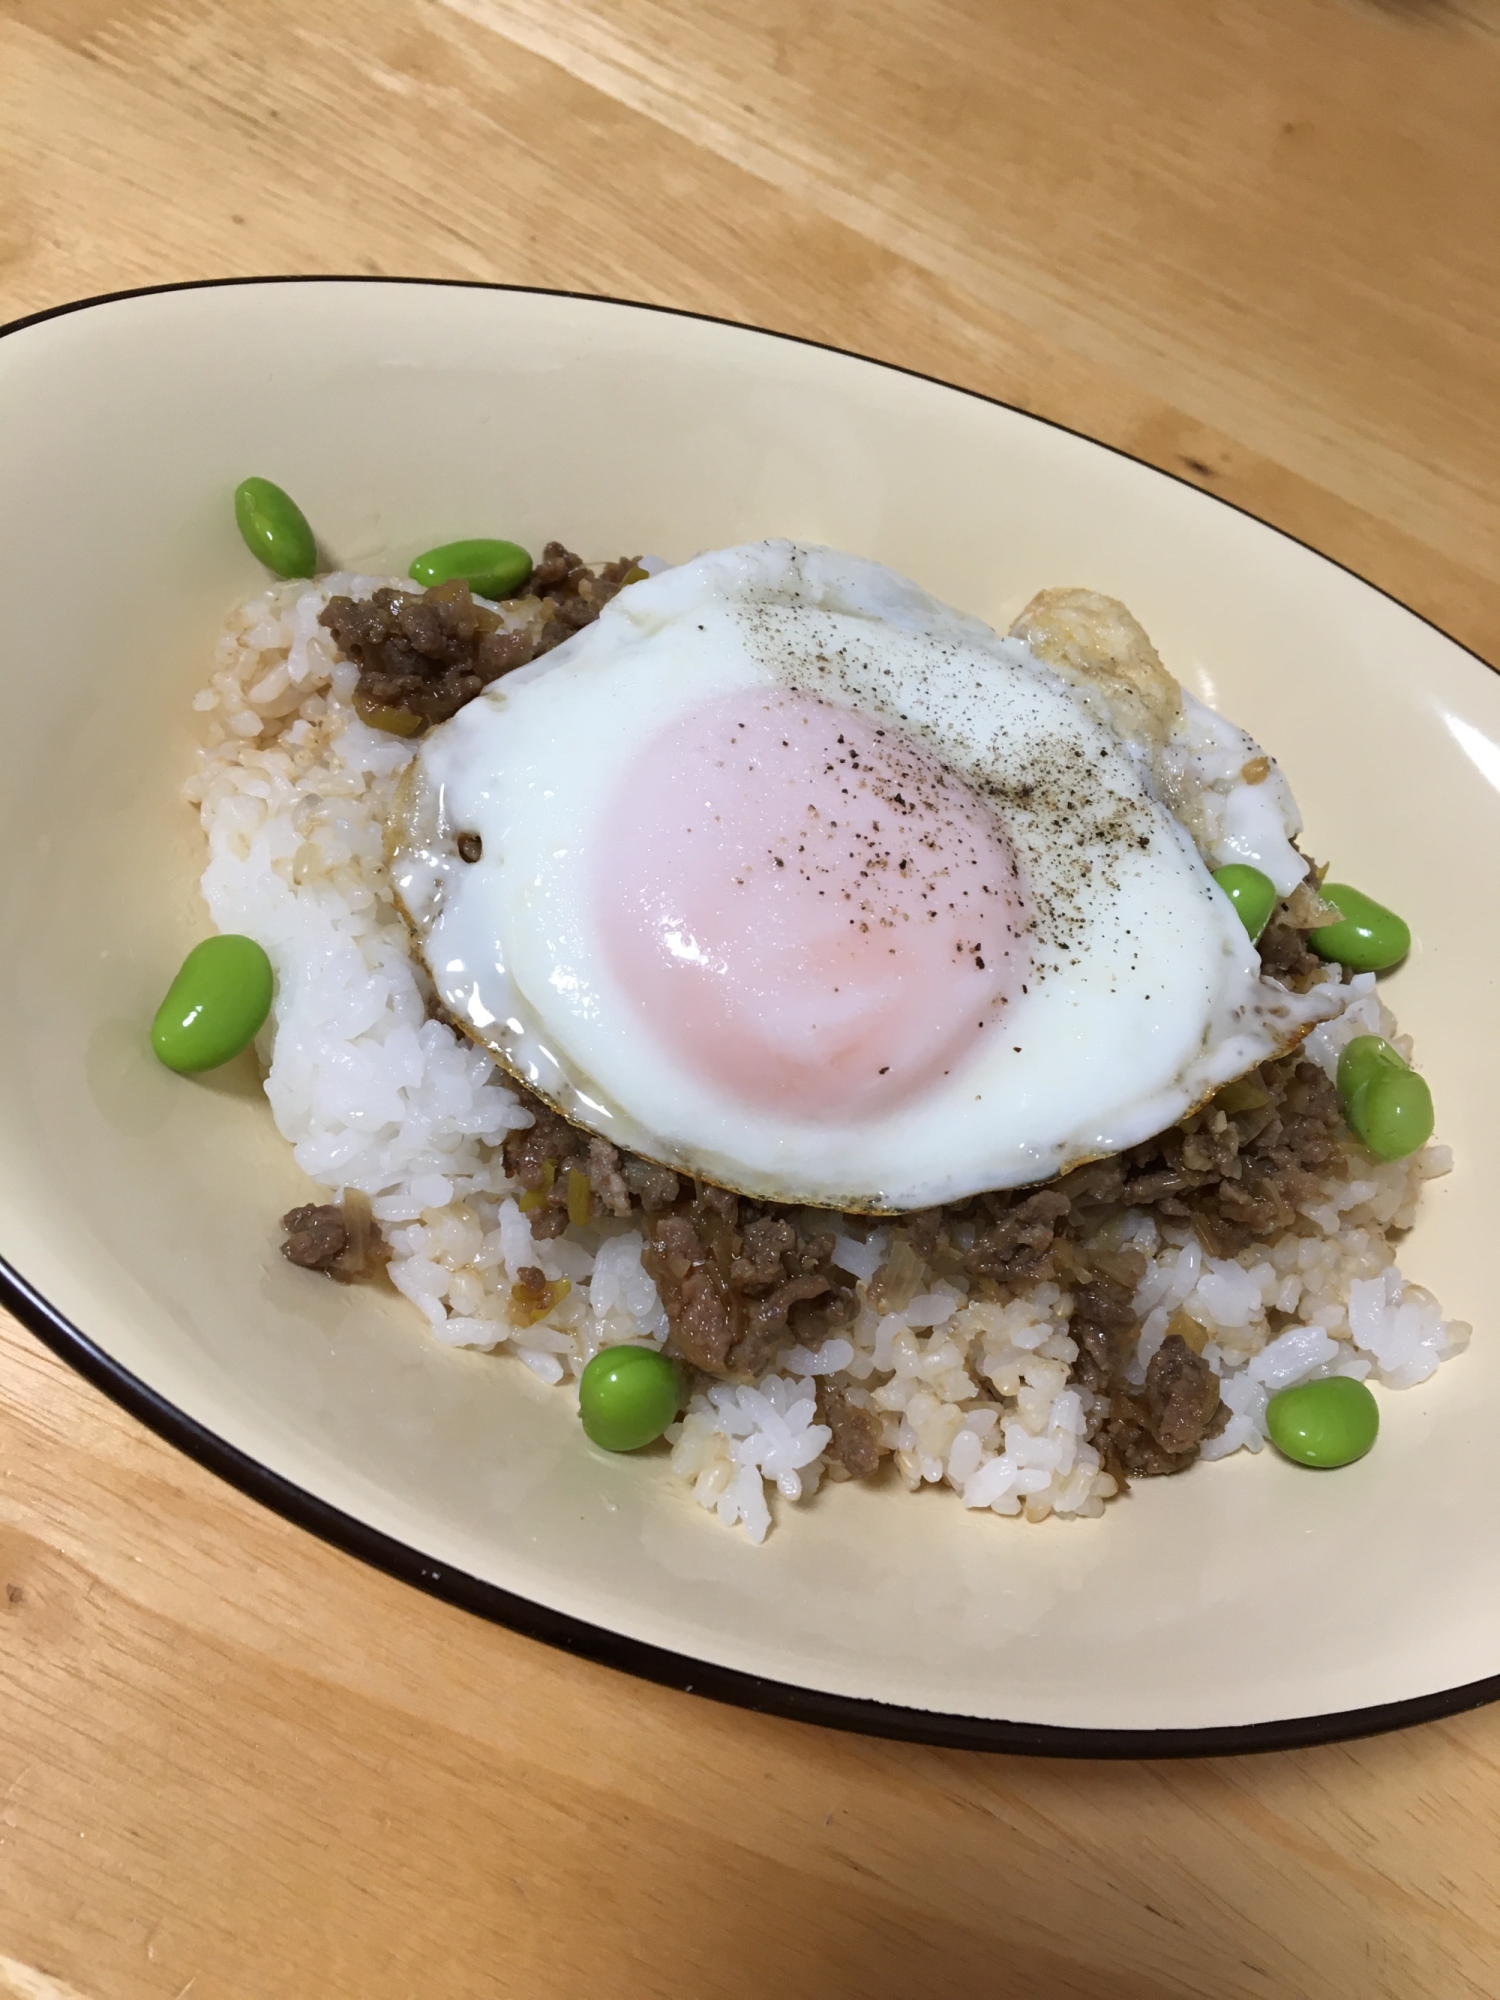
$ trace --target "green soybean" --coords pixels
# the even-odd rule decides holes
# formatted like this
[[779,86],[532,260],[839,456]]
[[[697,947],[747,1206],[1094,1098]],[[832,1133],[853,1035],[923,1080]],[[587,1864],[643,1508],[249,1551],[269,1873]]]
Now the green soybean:
[[1376,1077],[1354,1095],[1346,1114],[1351,1127],[1367,1148],[1383,1161],[1401,1159],[1420,1149],[1431,1138],[1434,1127],[1434,1109],[1428,1084],[1419,1074],[1409,1069]]
[[625,1345],[603,1349],[587,1363],[580,1379],[580,1415],[586,1435],[597,1445],[612,1451],[632,1451],[658,1438],[675,1418],[682,1401],[682,1385],[675,1363],[652,1348]]
[[1430,1090],[1424,1078],[1410,1069],[1395,1049],[1380,1037],[1368,1035],[1353,1038],[1340,1055],[1336,1083],[1349,1127],[1369,1150],[1384,1161],[1402,1158],[1424,1146],[1431,1137],[1435,1120]]
[[1270,1400],[1266,1415],[1267,1428],[1273,1442],[1284,1455],[1298,1463],[1319,1468],[1337,1468],[1364,1456],[1375,1442],[1379,1427],[1379,1411],[1375,1397],[1364,1383],[1348,1377],[1331,1377],[1284,1389]]
[[1229,864],[1213,872],[1213,879],[1232,901],[1253,943],[1261,935],[1278,899],[1274,884],[1263,872],[1251,866],[1240,864]]
[[269,1013],[274,985],[270,962],[260,944],[245,936],[226,934],[207,938],[188,954],[155,1016],[151,1036],[154,1053],[168,1067],[187,1074],[212,1069],[230,1060],[252,1041]]
[[523,547],[506,540],[476,539],[452,542],[425,552],[412,562],[408,575],[428,588],[456,579],[462,579],[476,595],[494,600],[505,598],[520,590],[532,573],[532,559]]
[[240,483],[234,494],[235,517],[242,536],[252,553],[277,575],[285,578],[312,577],[317,571],[317,551],[312,529],[298,506],[284,490],[265,478],[251,477]]
[[1311,931],[1308,940],[1312,950],[1324,959],[1332,960],[1358,971],[1382,971],[1400,962],[1410,951],[1411,936],[1409,927],[1401,917],[1347,884],[1324,883],[1321,893],[1324,899],[1339,908],[1342,921]]
[[1408,1066],[1397,1050],[1387,1041],[1373,1033],[1353,1037],[1340,1052],[1337,1069],[1336,1086],[1341,1097],[1347,1103],[1354,1094],[1379,1074],[1406,1070]]

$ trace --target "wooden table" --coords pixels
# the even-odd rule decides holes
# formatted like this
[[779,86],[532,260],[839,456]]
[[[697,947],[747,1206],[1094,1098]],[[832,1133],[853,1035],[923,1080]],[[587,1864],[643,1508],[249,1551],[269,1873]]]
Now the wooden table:
[[[127,285],[242,272],[388,272],[512,280],[675,302],[891,357],[1064,420],[1226,495],[1349,564],[1500,663],[1500,0],[857,0],[840,8],[807,0],[301,0],[0,0],[0,318]],[[1500,1992],[1500,1709],[1365,1744],[1214,1763],[1086,1765],[906,1749],[757,1718],[582,1665],[415,1595],[267,1516],[146,1435],[10,1324],[0,1324],[0,1995],[29,2000],[468,2000],[468,1996],[1018,2000],[1451,2000]]]

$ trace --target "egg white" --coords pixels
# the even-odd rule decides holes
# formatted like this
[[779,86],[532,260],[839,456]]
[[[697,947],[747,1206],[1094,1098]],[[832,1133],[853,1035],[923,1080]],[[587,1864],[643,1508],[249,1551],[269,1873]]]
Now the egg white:
[[[1220,1085],[1289,1046],[1337,1004],[1325,989],[1300,997],[1261,977],[1258,955],[1184,825],[1153,795],[1150,758],[1107,728],[1027,647],[940,603],[876,563],[826,550],[770,541],[712,553],[628,588],[564,647],[497,683],[419,745],[392,874],[443,1004],[515,1074],[581,1124],[644,1156],[765,1199],[872,1210],[902,1211],[1046,1179],[1081,1160],[1119,1152],[1171,1125]],[[668,724],[719,695],[795,686],[905,730],[993,800],[1038,912],[1028,989],[941,1082],[888,1114],[851,1123],[798,1122],[730,1100],[675,1057],[670,1022],[644,1021],[619,991],[591,919],[603,807],[640,751]],[[481,860],[458,862],[451,843],[458,830],[481,835]]]

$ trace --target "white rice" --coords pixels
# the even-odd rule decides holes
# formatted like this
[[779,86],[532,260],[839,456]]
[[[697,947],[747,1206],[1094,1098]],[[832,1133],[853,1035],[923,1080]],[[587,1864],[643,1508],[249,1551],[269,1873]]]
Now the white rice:
[[[571,1385],[598,1348],[628,1340],[660,1346],[668,1326],[654,1283],[641,1265],[642,1234],[627,1221],[599,1220],[536,1242],[502,1162],[504,1136],[531,1121],[488,1057],[427,1016],[428,989],[385,879],[381,827],[412,744],[365,727],[350,706],[358,669],[338,659],[316,620],[331,594],[365,595],[390,579],[342,575],[273,587],[234,610],[218,643],[212,679],[193,704],[206,717],[206,745],[186,796],[199,806],[211,856],[201,886],[215,925],[259,939],[277,972],[275,1008],[259,1043],[272,1113],[305,1173],[324,1189],[367,1193],[393,1254],[388,1274],[444,1344],[510,1352],[545,1382]],[[819,1489],[831,1435],[816,1417],[816,1381],[828,1377],[873,1414],[907,1486],[948,1485],[968,1508],[1027,1517],[1098,1515],[1116,1486],[1087,1439],[1087,1396],[1066,1379],[1078,1350],[1069,1335],[1070,1294],[1049,1282],[1004,1305],[969,1299],[955,1282],[930,1280],[898,1311],[878,1312],[867,1297],[889,1236],[879,1229],[866,1240],[840,1238],[835,1261],[858,1280],[859,1318],[815,1350],[793,1346],[758,1383],[701,1388],[671,1433],[671,1467],[701,1505],[760,1542],[778,1505],[803,1502]],[[1352,1178],[1330,1178],[1303,1211],[1316,1233],[1289,1233],[1224,1260],[1206,1255],[1190,1225],[1131,1211],[1114,1228],[1148,1263],[1134,1302],[1142,1321],[1135,1380],[1182,1314],[1194,1323],[1232,1419],[1202,1457],[1262,1448],[1268,1398],[1293,1383],[1339,1373],[1400,1389],[1424,1381],[1471,1333],[1398,1272],[1385,1232],[1410,1226],[1422,1181],[1450,1169],[1448,1149],[1432,1145],[1411,1159],[1386,1164],[1362,1154]],[[1379,1032],[1409,1053],[1369,974],[1352,980],[1344,1013],[1313,1032],[1306,1050],[1332,1077],[1341,1046],[1355,1033]],[[568,1284],[538,1323],[513,1324],[510,1293],[527,1265]]]

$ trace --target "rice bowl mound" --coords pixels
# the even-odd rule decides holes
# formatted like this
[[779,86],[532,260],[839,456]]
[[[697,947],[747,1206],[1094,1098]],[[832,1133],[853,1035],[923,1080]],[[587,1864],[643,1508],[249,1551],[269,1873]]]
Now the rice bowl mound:
[[[967,1507],[1027,1518],[1096,1516],[1127,1481],[1263,1445],[1267,1401],[1281,1388],[1333,1373],[1402,1389],[1424,1380],[1470,1336],[1397,1269],[1391,1240],[1412,1224],[1422,1183],[1452,1165],[1441,1145],[1389,1163],[1368,1154],[1337,1119],[1331,1086],[1340,1050],[1355,1035],[1377,1033],[1409,1053],[1370,973],[1343,979],[1336,965],[1303,976],[1337,988],[1342,1005],[1303,1045],[1124,1160],[1079,1168],[1050,1187],[887,1222],[798,1208],[743,1221],[731,1197],[661,1179],[552,1117],[441,1016],[388,877],[385,837],[414,743],[366,725],[353,706],[359,672],[318,622],[331,598],[410,588],[399,580],[339,574],[258,592],[229,615],[208,686],[195,698],[208,738],[185,794],[199,809],[210,852],[201,887],[215,925],[261,942],[277,973],[274,1011],[258,1043],[272,1115],[309,1179],[336,1197],[365,1196],[389,1250],[388,1276],[446,1345],[507,1352],[547,1383],[572,1386],[596,1351],[623,1342],[684,1347],[668,1217],[689,1265],[692,1243],[733,1242],[764,1338],[740,1347],[730,1369],[696,1371],[687,1411],[669,1433],[671,1469],[701,1505],[760,1542],[772,1522],[770,1487],[788,1504],[892,1462],[906,1487],[948,1485]],[[1196,1212],[1185,1198],[1235,1185],[1236,1162],[1260,1146],[1267,1164],[1263,1207]],[[804,1340],[794,1290],[811,1275],[844,1309]],[[1210,1374],[1218,1392],[1214,1424],[1184,1422],[1182,1405]],[[587,1185],[586,1220],[569,1219],[565,1191],[574,1173]]]

